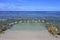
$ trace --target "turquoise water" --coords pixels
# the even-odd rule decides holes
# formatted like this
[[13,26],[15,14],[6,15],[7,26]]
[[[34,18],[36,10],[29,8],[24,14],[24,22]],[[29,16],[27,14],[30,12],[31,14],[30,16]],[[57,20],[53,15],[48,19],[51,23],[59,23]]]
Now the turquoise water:
[[19,30],[46,30],[46,24],[42,23],[19,23],[15,25],[9,30],[16,30],[14,31]]

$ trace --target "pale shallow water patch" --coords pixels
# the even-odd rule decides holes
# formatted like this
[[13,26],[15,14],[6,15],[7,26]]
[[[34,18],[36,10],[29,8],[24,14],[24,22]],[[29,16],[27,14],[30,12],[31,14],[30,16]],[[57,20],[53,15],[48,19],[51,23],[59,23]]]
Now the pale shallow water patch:
[[13,30],[11,31],[16,30],[14,31],[19,30],[46,30],[46,24],[42,23],[20,23],[15,25],[9,30]]

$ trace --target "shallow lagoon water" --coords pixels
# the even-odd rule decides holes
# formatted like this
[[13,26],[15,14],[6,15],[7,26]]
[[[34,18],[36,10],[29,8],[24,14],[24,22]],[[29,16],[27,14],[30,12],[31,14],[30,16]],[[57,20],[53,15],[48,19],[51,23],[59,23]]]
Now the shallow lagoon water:
[[15,25],[9,30],[16,31],[25,30],[29,31],[27,30],[46,30],[46,24],[44,23],[19,23]]

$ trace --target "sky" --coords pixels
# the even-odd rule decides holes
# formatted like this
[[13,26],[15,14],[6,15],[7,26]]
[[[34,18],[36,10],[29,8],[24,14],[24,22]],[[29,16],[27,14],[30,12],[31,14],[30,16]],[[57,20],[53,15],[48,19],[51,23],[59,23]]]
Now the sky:
[[60,11],[60,0],[0,0],[0,11]]

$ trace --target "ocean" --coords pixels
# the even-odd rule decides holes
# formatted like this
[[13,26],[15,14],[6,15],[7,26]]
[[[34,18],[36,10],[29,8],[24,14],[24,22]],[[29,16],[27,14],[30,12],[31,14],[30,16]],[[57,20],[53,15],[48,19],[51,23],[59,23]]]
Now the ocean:
[[[59,23],[60,25],[60,15],[60,11],[0,11],[0,20],[4,19],[7,20],[5,19],[32,19],[33,21],[33,19],[37,20],[35,19],[39,20],[37,19],[42,20],[42,19],[45,20],[59,20],[58,22],[52,22],[58,24]],[[17,24],[12,26],[11,30],[45,30],[46,28],[46,24],[42,23],[19,23]],[[2,21],[0,21],[0,22],[1,22]],[[7,22],[8,21],[6,21],[6,22]]]
[[17,18],[20,19],[21,18],[26,19],[30,19],[28,18],[33,19],[50,19],[57,20],[55,19],[60,20],[60,11],[0,11],[0,19],[4,19],[13,18],[11,19],[15,18],[13,19]]

